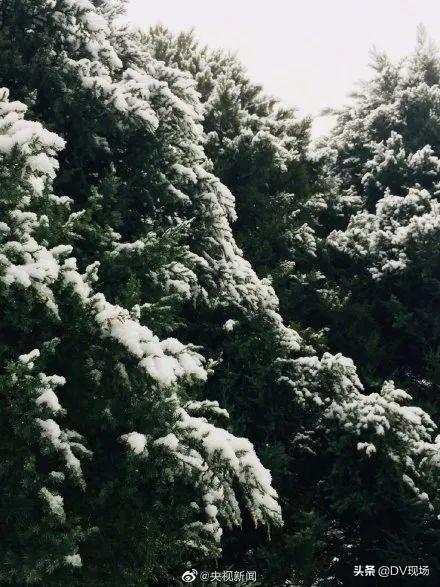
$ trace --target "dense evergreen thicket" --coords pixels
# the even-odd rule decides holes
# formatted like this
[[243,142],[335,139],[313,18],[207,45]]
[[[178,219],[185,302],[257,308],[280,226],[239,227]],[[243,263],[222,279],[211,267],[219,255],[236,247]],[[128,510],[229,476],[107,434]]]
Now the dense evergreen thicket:
[[309,123],[264,94],[233,56],[199,47],[190,33],[175,37],[161,26],[144,33],[120,24],[123,0],[0,0],[0,377],[1,381],[0,486],[0,583],[7,585],[175,585],[187,568],[254,569],[261,585],[346,585],[353,579],[353,564],[431,564],[432,584],[436,585],[440,446],[436,438],[439,339],[435,311],[438,300],[438,125],[440,61],[422,34],[415,56],[397,67],[378,55],[375,79],[364,87],[353,105],[340,113],[336,130],[321,150],[310,149]]

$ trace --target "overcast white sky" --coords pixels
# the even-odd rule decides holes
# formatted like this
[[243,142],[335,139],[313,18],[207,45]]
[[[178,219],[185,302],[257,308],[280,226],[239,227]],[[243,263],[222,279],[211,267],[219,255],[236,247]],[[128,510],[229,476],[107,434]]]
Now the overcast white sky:
[[[325,107],[336,107],[343,104],[356,81],[368,75],[369,50],[374,46],[396,57],[411,51],[415,42],[417,24],[424,23],[431,37],[440,40],[440,0],[129,0],[128,19],[143,28],[160,22],[176,32],[194,27],[198,38],[202,43],[236,52],[247,68],[253,80],[262,84],[267,92],[280,98],[284,104],[298,107],[302,113],[316,115]],[[315,124],[315,133],[319,134],[328,127],[328,120],[322,119]]]

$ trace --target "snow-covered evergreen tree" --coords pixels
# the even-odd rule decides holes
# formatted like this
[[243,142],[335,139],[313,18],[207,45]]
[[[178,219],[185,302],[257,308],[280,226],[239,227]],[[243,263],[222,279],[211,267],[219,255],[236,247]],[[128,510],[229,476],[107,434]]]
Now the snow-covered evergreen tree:
[[[344,220],[341,227],[328,236],[328,249],[333,258],[335,282],[343,297],[349,295],[340,318],[351,323],[353,354],[370,378],[387,373],[404,385],[434,414],[440,413],[436,396],[439,389],[438,357],[440,340],[439,324],[435,318],[440,293],[438,280],[440,259],[438,253],[439,231],[439,123],[440,59],[435,45],[428,40],[421,28],[415,53],[395,65],[385,54],[374,55],[374,77],[362,86],[353,103],[339,114],[338,123],[330,144],[331,171],[336,185],[334,206]],[[369,291],[368,301],[363,294],[365,290]]]
[[[158,576],[165,577],[175,563],[186,564],[193,556],[211,556],[218,551],[223,525],[240,524],[240,511],[236,495],[237,486],[256,523],[281,523],[280,511],[268,472],[259,462],[250,443],[211,423],[212,419],[228,417],[216,402],[197,402],[197,383],[208,376],[201,354],[174,338],[160,339],[139,322],[141,307],[128,310],[113,304],[94,288],[99,262],[95,260],[79,271],[96,242],[95,255],[108,243],[108,257],[121,255],[125,245],[112,245],[117,235],[94,222],[93,211],[73,210],[80,201],[66,195],[63,187],[69,152],[63,156],[56,193],[53,184],[59,166],[56,156],[66,142],[37,122],[25,121],[26,105],[8,101],[8,90],[1,90],[2,233],[1,249],[3,408],[2,521],[6,539],[2,545],[2,582],[17,584],[36,582],[60,584],[64,568],[76,570],[86,583],[103,584],[108,581],[142,585]],[[90,3],[67,2],[37,7],[24,1],[17,12],[3,2],[3,37],[10,32],[11,49],[18,50],[11,28],[26,19],[35,27],[35,36],[52,29],[36,60],[40,65],[54,54],[50,43],[62,43],[79,51],[81,42],[109,58],[108,66],[122,66],[105,35],[107,23]],[[49,64],[46,73],[53,75],[54,85],[64,83],[71,100],[60,92],[55,99],[73,109],[73,89],[91,91],[74,59],[63,53],[55,64]],[[187,293],[191,289],[175,258],[172,265],[161,266],[164,294]],[[151,133],[156,115],[147,101],[136,97],[137,91],[127,82],[135,119]],[[162,96],[166,112],[167,97],[194,129],[190,108],[171,93],[167,84],[147,78]],[[176,244],[172,234],[162,234],[159,245],[149,236],[157,255]],[[128,109],[121,94],[112,127],[123,126]],[[41,98],[38,87],[26,97],[35,115]],[[14,62],[4,74],[12,88]],[[78,249],[78,261],[71,255],[76,241],[87,243]],[[54,391],[62,386],[63,407]],[[121,274],[118,281],[121,290],[127,287]],[[117,277],[118,265],[116,261],[112,277]],[[103,100],[103,110],[113,107]],[[147,81],[139,86],[148,92]],[[212,178],[213,190],[220,183]],[[54,89],[43,85],[43,93]]]
[[259,275],[273,274],[280,258],[287,260],[300,256],[298,240],[304,229],[310,214],[304,206],[305,202],[311,207],[309,173],[314,174],[314,165],[307,155],[310,121],[299,117],[294,110],[281,107],[275,98],[265,94],[260,86],[252,83],[242,65],[235,56],[222,51],[199,47],[192,33],[182,33],[175,38],[165,27],[159,26],[150,30],[143,40],[156,57],[166,63],[191,73],[201,95],[206,152],[213,163],[215,174],[229,187],[236,199],[237,219],[233,227],[235,237]]

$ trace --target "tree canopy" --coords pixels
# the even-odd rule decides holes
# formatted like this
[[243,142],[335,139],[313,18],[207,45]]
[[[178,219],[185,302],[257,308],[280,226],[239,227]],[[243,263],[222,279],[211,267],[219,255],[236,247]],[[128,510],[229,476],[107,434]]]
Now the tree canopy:
[[352,579],[354,562],[398,564],[409,554],[438,571],[438,504],[440,441],[437,437],[440,340],[437,312],[439,294],[439,56],[421,31],[414,55],[396,66],[383,55],[375,55],[373,79],[364,85],[352,105],[341,111],[333,134],[317,149],[310,142],[310,121],[285,108],[255,85],[235,56],[199,46],[192,33],[172,34],[162,26],[144,32],[120,23],[123,0],[0,0],[0,373],[1,385],[0,482],[0,583],[7,585],[175,585],[187,568],[246,568],[256,570],[261,585],[345,585]]

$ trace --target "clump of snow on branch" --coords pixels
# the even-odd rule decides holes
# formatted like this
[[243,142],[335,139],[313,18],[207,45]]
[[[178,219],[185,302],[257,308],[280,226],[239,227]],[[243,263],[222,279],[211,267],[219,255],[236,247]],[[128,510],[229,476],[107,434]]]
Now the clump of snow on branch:
[[234,487],[237,481],[242,488],[248,508],[256,524],[260,522],[265,523],[270,520],[278,525],[282,523],[281,510],[277,500],[277,494],[271,484],[271,476],[268,470],[264,468],[256,455],[252,445],[247,439],[234,437],[229,431],[213,426],[205,417],[189,415],[189,411],[196,412],[202,409],[206,412],[208,407],[225,416],[224,410],[220,410],[217,402],[189,402],[183,409],[175,393],[170,399],[174,407],[176,421],[172,432],[163,437],[150,440],[148,453],[146,451],[148,439],[144,434],[134,431],[121,437],[135,454],[148,458],[155,451],[165,451],[174,461],[175,471],[189,478],[195,478],[200,491],[205,513],[208,519],[204,522],[196,522],[188,528],[190,534],[200,531],[206,532],[219,542],[222,534],[221,520],[229,525],[241,524],[241,516]]
[[328,238],[329,244],[352,257],[366,262],[370,272],[375,279],[380,279],[386,274],[403,271],[411,262],[411,258],[418,255],[421,247],[435,246],[439,239],[440,231],[440,203],[426,190],[411,188],[406,196],[395,196],[387,191],[384,196],[377,204],[375,215],[364,211],[352,216],[346,231],[334,231]]
[[438,468],[440,461],[440,437],[433,440],[433,436],[436,426],[428,414],[419,407],[407,405],[411,399],[410,395],[401,389],[397,389],[392,381],[385,382],[380,392],[365,394],[352,360],[342,356],[325,353],[321,359],[317,357],[304,357],[280,362],[286,367],[289,374],[283,374],[280,379],[293,393],[299,405],[312,407],[317,413],[316,427],[330,433],[332,424],[337,423],[342,433],[352,435],[357,443],[357,449],[370,457],[379,453],[391,463],[398,463],[405,472],[406,477],[412,481],[415,494],[425,494],[417,488],[425,468]]

